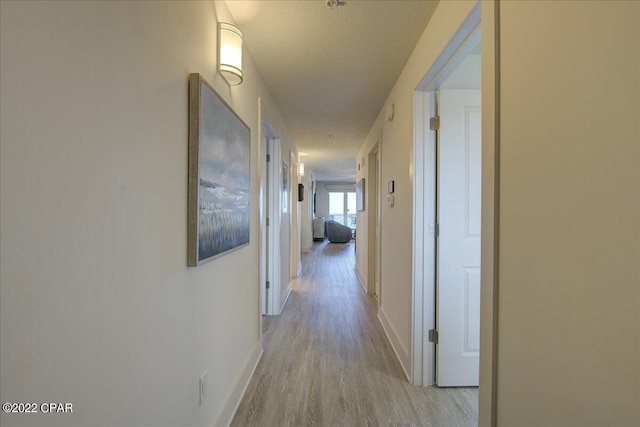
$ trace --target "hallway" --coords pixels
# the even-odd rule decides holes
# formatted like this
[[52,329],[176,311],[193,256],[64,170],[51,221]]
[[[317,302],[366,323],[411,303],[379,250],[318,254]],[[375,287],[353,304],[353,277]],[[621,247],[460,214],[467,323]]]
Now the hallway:
[[372,302],[364,292],[355,275],[354,244],[333,244],[326,242],[313,244],[310,254],[303,255],[301,276],[292,284],[292,292],[281,316],[263,317],[263,341],[264,353],[232,422],[232,426],[294,426],[307,425],[330,426],[380,425],[427,426],[477,426],[477,389],[418,387],[408,383],[379,322]]

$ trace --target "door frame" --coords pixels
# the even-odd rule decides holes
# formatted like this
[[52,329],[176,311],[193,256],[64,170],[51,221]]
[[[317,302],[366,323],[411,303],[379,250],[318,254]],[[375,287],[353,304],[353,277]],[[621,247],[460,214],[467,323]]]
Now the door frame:
[[[280,212],[281,194],[280,181],[280,141],[277,132],[265,111],[261,100],[259,97],[259,114],[260,124],[259,129],[260,151],[259,155],[261,168],[260,189],[260,223],[261,227],[260,238],[260,276],[259,280],[260,298],[259,316],[260,320],[260,336],[262,340],[262,326],[263,300],[266,299],[266,315],[279,315],[280,285]],[[263,147],[262,139],[266,137],[266,147]],[[266,162],[267,154],[271,157],[270,162]],[[267,280],[270,284],[270,288],[266,289]],[[270,221],[267,227],[267,217]],[[267,148],[265,153],[262,149]]]
[[382,230],[380,216],[381,211],[380,202],[381,197],[380,186],[381,164],[381,138],[379,138],[370,150],[367,157],[369,184],[366,190],[368,194],[366,198],[368,206],[367,208],[368,212],[368,251],[367,274],[368,294],[377,296],[378,307],[381,303],[381,295],[376,295],[376,280],[380,281],[380,243]]
[[269,152],[269,140],[264,129],[259,136],[260,144],[259,150],[260,168],[259,210],[260,232],[260,261],[259,278],[260,300],[260,315],[266,315],[268,311],[268,303],[266,285],[262,285],[267,282],[268,245],[269,237],[266,228],[266,212],[269,206],[269,187],[268,182],[269,170],[268,172],[269,164],[266,160]]
[[290,164],[288,181],[290,182],[290,190],[289,205],[290,219],[289,223],[290,231],[290,269],[289,280],[297,278],[301,268],[300,257],[300,203],[298,200],[298,185],[300,182],[300,177],[298,173],[299,165],[297,154],[292,150],[289,151],[289,162]]
[[412,295],[411,380],[413,384],[432,385],[434,376],[434,347],[427,339],[428,330],[436,325],[433,310],[435,303],[435,236],[429,225],[435,224],[435,132],[430,131],[428,118],[434,115],[434,91],[455,68],[457,55],[482,22],[482,39],[481,44],[482,66],[482,230],[481,257],[481,330],[479,407],[478,422],[479,426],[497,426],[497,374],[499,262],[499,156],[500,150],[499,127],[499,51],[499,0],[484,0],[477,2],[426,73],[414,91],[414,136],[413,169],[414,174]]
[[435,384],[435,345],[427,339],[428,331],[436,327],[435,321],[437,264],[436,214],[437,204],[437,136],[435,131],[430,130],[429,118],[437,115],[436,92],[466,56],[480,36],[480,5],[477,3],[426,74],[414,93],[414,209],[413,224],[414,228],[413,251],[413,293],[412,380],[413,384],[431,385]]

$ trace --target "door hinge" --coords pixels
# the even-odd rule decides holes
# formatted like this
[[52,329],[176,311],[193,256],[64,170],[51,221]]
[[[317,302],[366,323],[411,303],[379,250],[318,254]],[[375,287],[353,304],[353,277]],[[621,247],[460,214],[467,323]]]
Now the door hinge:
[[266,226],[269,226],[270,224],[269,218],[267,216],[266,221]]
[[428,331],[428,341],[433,343],[438,344],[438,331],[434,329],[432,329]]
[[437,222],[434,227],[434,231],[435,237],[439,237],[439,225]]
[[266,281],[266,289],[270,289],[270,281]]
[[429,122],[430,124],[430,130],[432,130],[436,131],[440,129],[440,117],[438,116],[434,116],[436,117],[431,117]]
[[267,163],[271,161],[271,159],[270,154],[267,154],[266,159],[266,161]]

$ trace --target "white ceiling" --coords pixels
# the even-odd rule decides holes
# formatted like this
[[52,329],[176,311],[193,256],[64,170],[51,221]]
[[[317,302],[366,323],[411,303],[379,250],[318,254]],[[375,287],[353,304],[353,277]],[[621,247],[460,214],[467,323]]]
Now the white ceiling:
[[280,110],[307,169],[312,169],[317,180],[339,182],[355,182],[356,170],[356,155],[388,95],[426,26],[438,2],[427,0],[345,0],[341,6],[330,10],[325,0],[291,0],[285,1],[267,0],[227,0],[228,6],[239,28],[243,31],[245,44],[260,71]]

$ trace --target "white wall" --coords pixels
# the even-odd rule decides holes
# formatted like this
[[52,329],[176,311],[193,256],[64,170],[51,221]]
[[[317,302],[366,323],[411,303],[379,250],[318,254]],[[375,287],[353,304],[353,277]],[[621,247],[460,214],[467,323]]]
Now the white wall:
[[[224,3],[197,2],[1,2],[1,104],[0,129],[1,216],[1,308],[0,391],[3,402],[73,402],[73,415],[0,415],[2,426],[29,425],[209,426],[214,422],[226,424],[260,350],[259,334],[258,111],[258,95],[265,101],[287,153],[291,146],[287,131],[250,57],[245,56],[245,83],[231,88],[216,73],[216,22],[231,19]],[[187,81],[189,72],[200,72],[251,128],[252,145],[251,214],[251,245],[197,268],[186,268],[187,130]],[[202,406],[198,406],[197,379],[208,370],[208,397]]]
[[[377,141],[381,140],[381,192],[382,196],[381,289],[379,315],[394,348],[406,373],[410,373],[412,271],[412,256],[413,176],[411,167],[413,146],[413,93],[420,81],[449,39],[472,8],[474,1],[462,1],[456,2],[444,1],[439,3],[435,12],[378,116],[356,158],[360,160],[365,157],[365,166],[358,171],[356,179],[366,178],[369,186],[368,161],[367,156]],[[368,224],[366,211],[357,214],[357,249],[356,258],[358,270],[362,276],[367,273]],[[387,182],[395,180],[395,205],[392,209],[386,206]],[[390,103],[395,104],[394,121],[388,122],[386,115],[386,106]],[[368,210],[372,208],[366,200]]]
[[501,52],[500,259],[499,264],[498,425],[538,426],[543,425],[607,426],[640,425],[640,273],[639,149],[640,145],[640,2],[501,2]]

